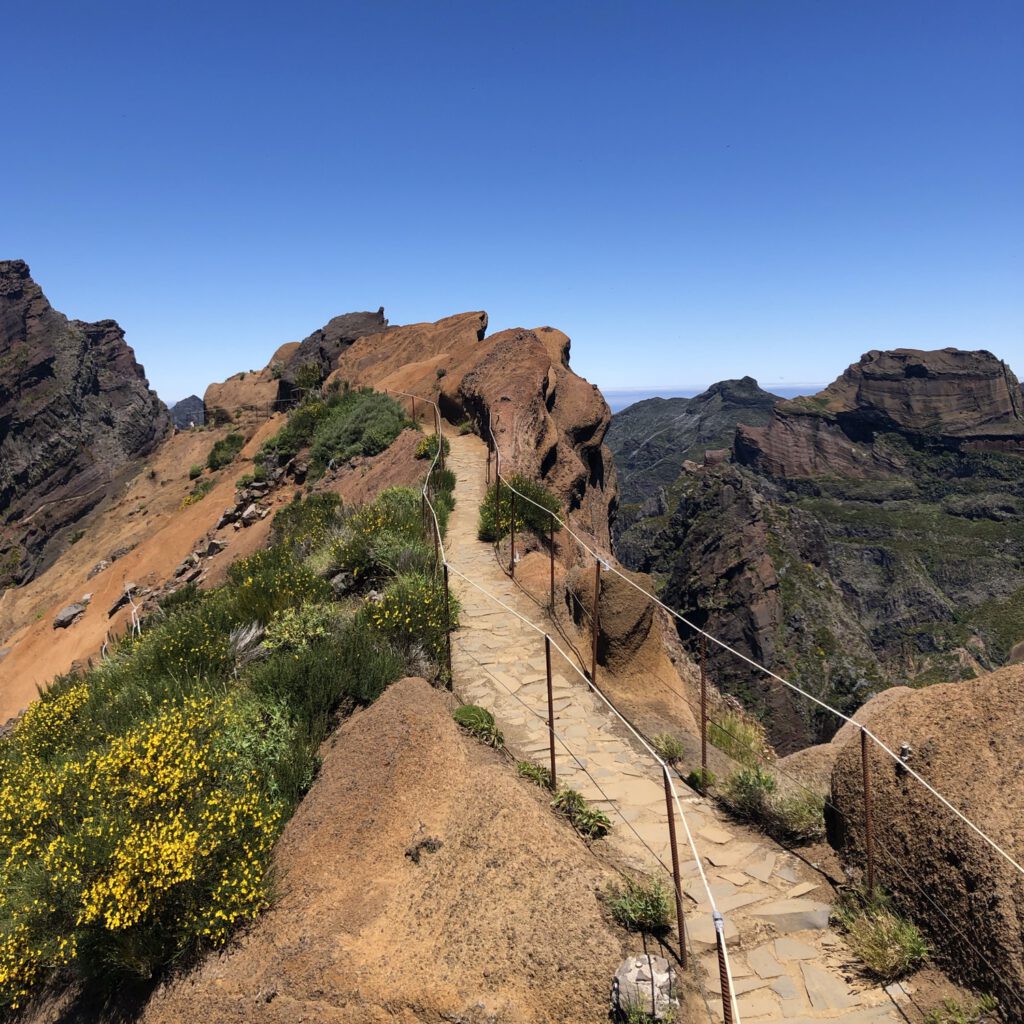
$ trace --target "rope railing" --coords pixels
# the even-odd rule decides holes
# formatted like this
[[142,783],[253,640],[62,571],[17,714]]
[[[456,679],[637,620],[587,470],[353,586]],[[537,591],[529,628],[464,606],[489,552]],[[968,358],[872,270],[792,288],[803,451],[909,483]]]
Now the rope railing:
[[[681,821],[711,912],[719,963],[722,995],[722,1015],[726,1024],[741,1024],[725,933],[724,917],[719,910],[691,829],[674,782],[674,773],[647,740],[620,712],[597,686],[552,639],[550,635],[525,616],[455,567],[450,561],[441,536],[440,523],[429,492],[429,482],[438,460],[443,468],[443,441],[440,410],[432,400],[387,387],[389,393],[428,404],[433,407],[435,432],[438,439],[437,452],[422,488],[423,500],[430,510],[440,560],[444,569],[446,600],[452,574],[456,576],[541,636],[549,650],[555,650],[641,746],[660,769],[665,788],[670,838],[673,854],[674,886],[679,927],[680,957],[684,970],[687,965],[686,930],[682,906],[682,889],[675,846],[675,815]],[[450,684],[452,648],[450,628],[447,633],[447,658]],[[500,474],[500,461],[495,470]]]
[[501,476],[502,456],[489,419],[487,426],[488,435],[496,453],[497,468],[496,473],[504,487],[516,494],[517,498],[528,503],[549,516],[591,556],[607,570],[617,576],[640,594],[699,636],[827,712],[843,722],[854,726],[890,758],[899,768],[927,790],[934,798],[972,831],[990,848],[1020,874],[1024,876],[1024,867],[1008,852],[914,769],[865,725],[854,717],[843,713],[819,698],[752,659],[696,624],[651,593],[618,569],[612,556],[600,553],[570,527],[568,523],[513,487],[507,479]]

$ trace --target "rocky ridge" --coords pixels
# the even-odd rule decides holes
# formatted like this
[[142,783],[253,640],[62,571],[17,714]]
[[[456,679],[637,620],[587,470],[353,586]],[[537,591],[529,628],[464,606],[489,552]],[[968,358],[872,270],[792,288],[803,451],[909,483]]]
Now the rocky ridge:
[[25,582],[45,568],[68,542],[69,528],[110,494],[123,474],[156,447],[169,431],[169,421],[166,409],[151,389],[119,325],[113,319],[90,323],[69,319],[51,307],[23,260],[0,261],[0,589]]
[[[745,653],[848,713],[887,685],[963,679],[1005,663],[1024,632],[1024,532],[1018,517],[1024,506],[1024,425],[1020,385],[1008,367],[988,352],[898,350],[891,353],[869,352],[819,395],[776,404],[765,426],[739,425],[731,456],[723,465],[687,466],[669,490],[667,503],[634,522],[617,551],[630,567],[658,575],[668,602]],[[773,739],[785,753],[829,736],[836,726],[803,701],[801,706],[730,657],[712,652],[712,668],[721,685],[765,714]]]

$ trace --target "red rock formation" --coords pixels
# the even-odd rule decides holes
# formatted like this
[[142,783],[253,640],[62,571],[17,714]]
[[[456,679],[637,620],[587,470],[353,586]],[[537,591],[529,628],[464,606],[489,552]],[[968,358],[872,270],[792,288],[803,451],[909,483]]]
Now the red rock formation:
[[820,394],[777,404],[767,427],[740,426],[734,448],[737,460],[777,479],[827,475],[860,478],[879,477],[902,473],[905,467],[897,456],[873,443],[878,433],[891,432],[905,435],[915,444],[940,445],[955,449],[1024,450],[1024,403],[1019,382],[1007,365],[987,351],[897,349],[889,352],[870,351]]

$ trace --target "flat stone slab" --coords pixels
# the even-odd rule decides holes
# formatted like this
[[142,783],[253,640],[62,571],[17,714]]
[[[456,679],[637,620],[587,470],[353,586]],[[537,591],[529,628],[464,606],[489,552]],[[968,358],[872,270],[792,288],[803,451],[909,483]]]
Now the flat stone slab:
[[737,1007],[742,1021],[770,1020],[774,1021],[778,1019],[779,1009],[779,1004],[776,998],[769,992],[754,992],[739,996],[737,1000]]
[[777,901],[756,909],[753,914],[775,926],[780,932],[785,933],[816,929],[824,929],[828,927],[830,909],[827,904],[805,899]]
[[800,966],[808,996],[813,1008],[817,1010],[838,1010],[850,1008],[859,1004],[859,998],[851,994],[845,983],[809,961],[802,961]]
[[774,944],[776,956],[783,962],[808,959],[813,960],[819,957],[818,951],[809,945],[791,937],[784,937],[776,940]]
[[770,944],[749,952],[747,957],[750,967],[763,979],[777,978],[786,974],[786,970],[772,953]]
[[699,831],[698,835],[706,841],[720,845],[725,845],[733,840],[733,836],[729,833],[722,829],[714,826],[709,826]]

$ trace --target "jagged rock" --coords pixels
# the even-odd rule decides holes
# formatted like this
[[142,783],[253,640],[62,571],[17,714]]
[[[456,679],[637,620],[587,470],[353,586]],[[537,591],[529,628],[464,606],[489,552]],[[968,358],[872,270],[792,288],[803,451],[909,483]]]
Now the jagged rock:
[[137,588],[135,584],[131,582],[127,582],[124,587],[123,591],[115,601],[108,611],[108,618],[112,617],[121,609],[130,603]]
[[250,504],[240,514],[239,519],[243,526],[249,526],[256,522],[259,517],[259,512],[255,504]]
[[614,975],[612,987],[612,1009],[617,1020],[625,1020],[629,1011],[638,1009],[656,1020],[673,1021],[679,1004],[675,994],[675,970],[666,958],[649,954],[642,954],[625,959]]
[[219,530],[229,524],[233,523],[237,520],[238,516],[235,508],[226,508],[214,528],[215,530]]
[[204,426],[206,419],[205,406],[203,400],[195,395],[193,395],[176,403],[168,412],[175,428],[179,430],[187,430],[196,426]]
[[86,579],[91,579],[109,567],[110,563],[111,564],[109,560],[102,560],[92,567],[87,575]]
[[151,452],[170,430],[166,409],[149,387],[120,327],[111,319],[93,323],[71,321],[52,308],[23,261],[0,261],[0,567],[0,588],[29,580],[49,565],[63,547],[57,540],[65,526],[77,522],[112,492],[119,476],[137,459]]
[[117,561],[133,551],[137,545],[133,542],[132,544],[124,545],[117,548],[108,555],[108,561],[112,563]]
[[341,572],[331,577],[329,581],[331,587],[336,595],[341,596],[352,591],[355,587],[355,580],[351,573],[347,572]]
[[53,622],[53,628],[58,629],[64,629],[69,627],[77,621],[86,611],[86,605],[79,603],[75,603],[65,607],[58,612]]
[[88,606],[91,602],[93,595],[91,592],[86,592],[80,599],[80,603],[84,605]]
[[204,558],[212,557],[218,554],[227,548],[226,542],[214,539],[211,539],[201,553]]
[[193,552],[184,559],[175,570],[173,575],[176,579],[182,576],[196,565],[200,561],[198,553]]
[[[653,622],[653,604],[645,599],[638,599],[638,592],[618,575],[604,571],[601,575],[598,641],[598,660],[600,664],[618,667],[627,663],[649,636]],[[570,570],[566,580],[566,604],[576,623],[589,635],[592,628],[595,584],[594,566],[584,565]],[[645,589],[652,590],[652,582],[648,577],[626,571],[624,573]]]

